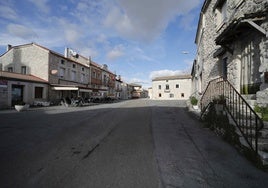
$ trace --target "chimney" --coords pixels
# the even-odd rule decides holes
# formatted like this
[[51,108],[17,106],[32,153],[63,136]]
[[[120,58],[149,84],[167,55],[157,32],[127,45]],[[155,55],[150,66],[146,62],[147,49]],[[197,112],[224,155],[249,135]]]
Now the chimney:
[[7,51],[9,51],[12,47],[12,45],[8,44],[7,47]]
[[68,58],[69,56],[69,48],[66,47],[65,50],[65,57]]

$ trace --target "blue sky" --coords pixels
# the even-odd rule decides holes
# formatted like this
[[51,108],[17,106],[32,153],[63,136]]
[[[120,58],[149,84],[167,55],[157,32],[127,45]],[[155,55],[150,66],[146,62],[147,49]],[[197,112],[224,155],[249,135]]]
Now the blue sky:
[[[196,54],[196,48],[194,41],[199,15],[203,0],[6,0],[0,2],[0,54],[5,52],[7,44],[16,45],[35,42],[50,49],[63,54],[65,47],[71,48],[77,52],[87,57],[91,56],[92,60],[100,64],[107,64],[110,70],[121,76],[125,82],[133,82],[141,84],[145,87],[151,86],[151,78],[158,76],[165,76],[186,73],[190,73],[191,66]],[[182,53],[184,51],[190,53]]]

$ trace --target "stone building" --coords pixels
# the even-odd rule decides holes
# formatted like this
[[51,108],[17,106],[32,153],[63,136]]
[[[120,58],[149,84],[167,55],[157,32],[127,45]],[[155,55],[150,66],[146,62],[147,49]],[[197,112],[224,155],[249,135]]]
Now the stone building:
[[238,92],[245,96],[250,95],[257,99],[257,103],[261,105],[268,105],[268,16],[268,1],[258,0],[205,0],[200,15],[198,27],[195,40],[197,47],[197,52],[196,59],[193,65],[192,74],[195,87],[196,93],[203,93],[209,81],[217,77],[221,76],[228,79]]
[[189,99],[189,98],[191,94],[191,75],[181,75],[179,76],[174,76],[158,77],[153,79],[152,82],[152,99],[165,99],[163,100],[170,99],[172,100],[177,99]]
[[20,74],[11,72],[1,71],[0,72],[0,109],[8,108],[9,107],[19,103],[23,101],[23,102],[27,103],[32,104],[35,102],[42,102],[40,103],[47,101],[48,97],[48,82],[42,79],[32,75]]
[[91,60],[91,56],[87,58],[79,54],[73,50],[69,48],[65,48],[65,57],[66,57],[74,61],[78,62],[82,64],[89,65],[91,74],[90,81],[90,86],[92,89],[92,94],[93,96],[104,97],[111,96],[109,97],[114,97],[115,95],[115,79],[116,75],[109,70],[107,65],[106,64],[100,65],[97,63]]
[[44,47],[34,43],[29,43],[31,44],[27,44],[16,46],[9,46],[6,53],[0,56],[0,62],[3,71],[18,73],[28,75],[33,75],[44,80],[49,83],[48,94],[47,100],[51,102],[58,102],[61,98],[68,97],[86,96],[92,90],[88,87],[89,81],[89,64],[82,64],[65,57],[62,55],[55,52]]
[[[15,103],[15,98],[12,98],[12,87],[14,91],[19,89],[21,94],[20,100],[33,104],[38,100],[48,101],[54,103],[59,103],[61,99],[68,98],[75,98],[79,97],[88,98],[92,96],[94,92],[100,95],[103,93],[106,95],[114,95],[115,81],[115,77],[116,75],[109,71],[107,66],[103,67],[94,62],[90,58],[86,58],[67,48],[65,51],[65,56],[44,47],[34,43],[15,46],[8,45],[7,51],[0,56],[0,69],[3,73],[1,74],[9,75],[9,78],[1,76],[1,83],[5,83],[1,88],[4,92],[0,93],[0,98],[3,97],[8,98],[8,102],[2,105],[3,108],[13,106]],[[39,93],[43,93],[43,95],[34,96],[32,88],[39,89]],[[15,83],[10,81],[12,75],[17,82]],[[41,84],[43,89],[42,90],[35,83]],[[28,84],[24,83],[25,79]],[[7,89],[5,89],[7,84]],[[8,93],[6,97],[6,92]]]

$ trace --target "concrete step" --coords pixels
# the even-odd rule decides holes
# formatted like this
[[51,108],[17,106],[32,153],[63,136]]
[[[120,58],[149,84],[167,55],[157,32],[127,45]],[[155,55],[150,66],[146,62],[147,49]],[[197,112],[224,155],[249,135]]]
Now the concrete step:
[[259,150],[268,152],[268,139],[261,139],[261,137],[258,141],[258,148]]
[[263,151],[259,151],[259,155],[263,165],[268,165],[268,153]]
[[246,100],[256,100],[256,94],[249,94],[247,95],[240,95]]

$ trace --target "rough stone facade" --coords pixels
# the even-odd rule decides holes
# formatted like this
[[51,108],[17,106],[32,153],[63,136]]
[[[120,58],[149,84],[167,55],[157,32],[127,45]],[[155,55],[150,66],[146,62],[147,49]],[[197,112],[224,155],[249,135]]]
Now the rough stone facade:
[[256,94],[258,104],[263,105],[267,105],[268,101],[268,84],[264,76],[268,74],[268,37],[268,18],[267,14],[268,8],[268,1],[258,0],[206,0],[203,5],[200,15],[198,28],[195,41],[197,45],[197,53],[195,71],[193,75],[197,81],[194,83],[199,83],[198,90],[203,93],[209,81],[217,77],[222,76],[227,78],[241,94]]

